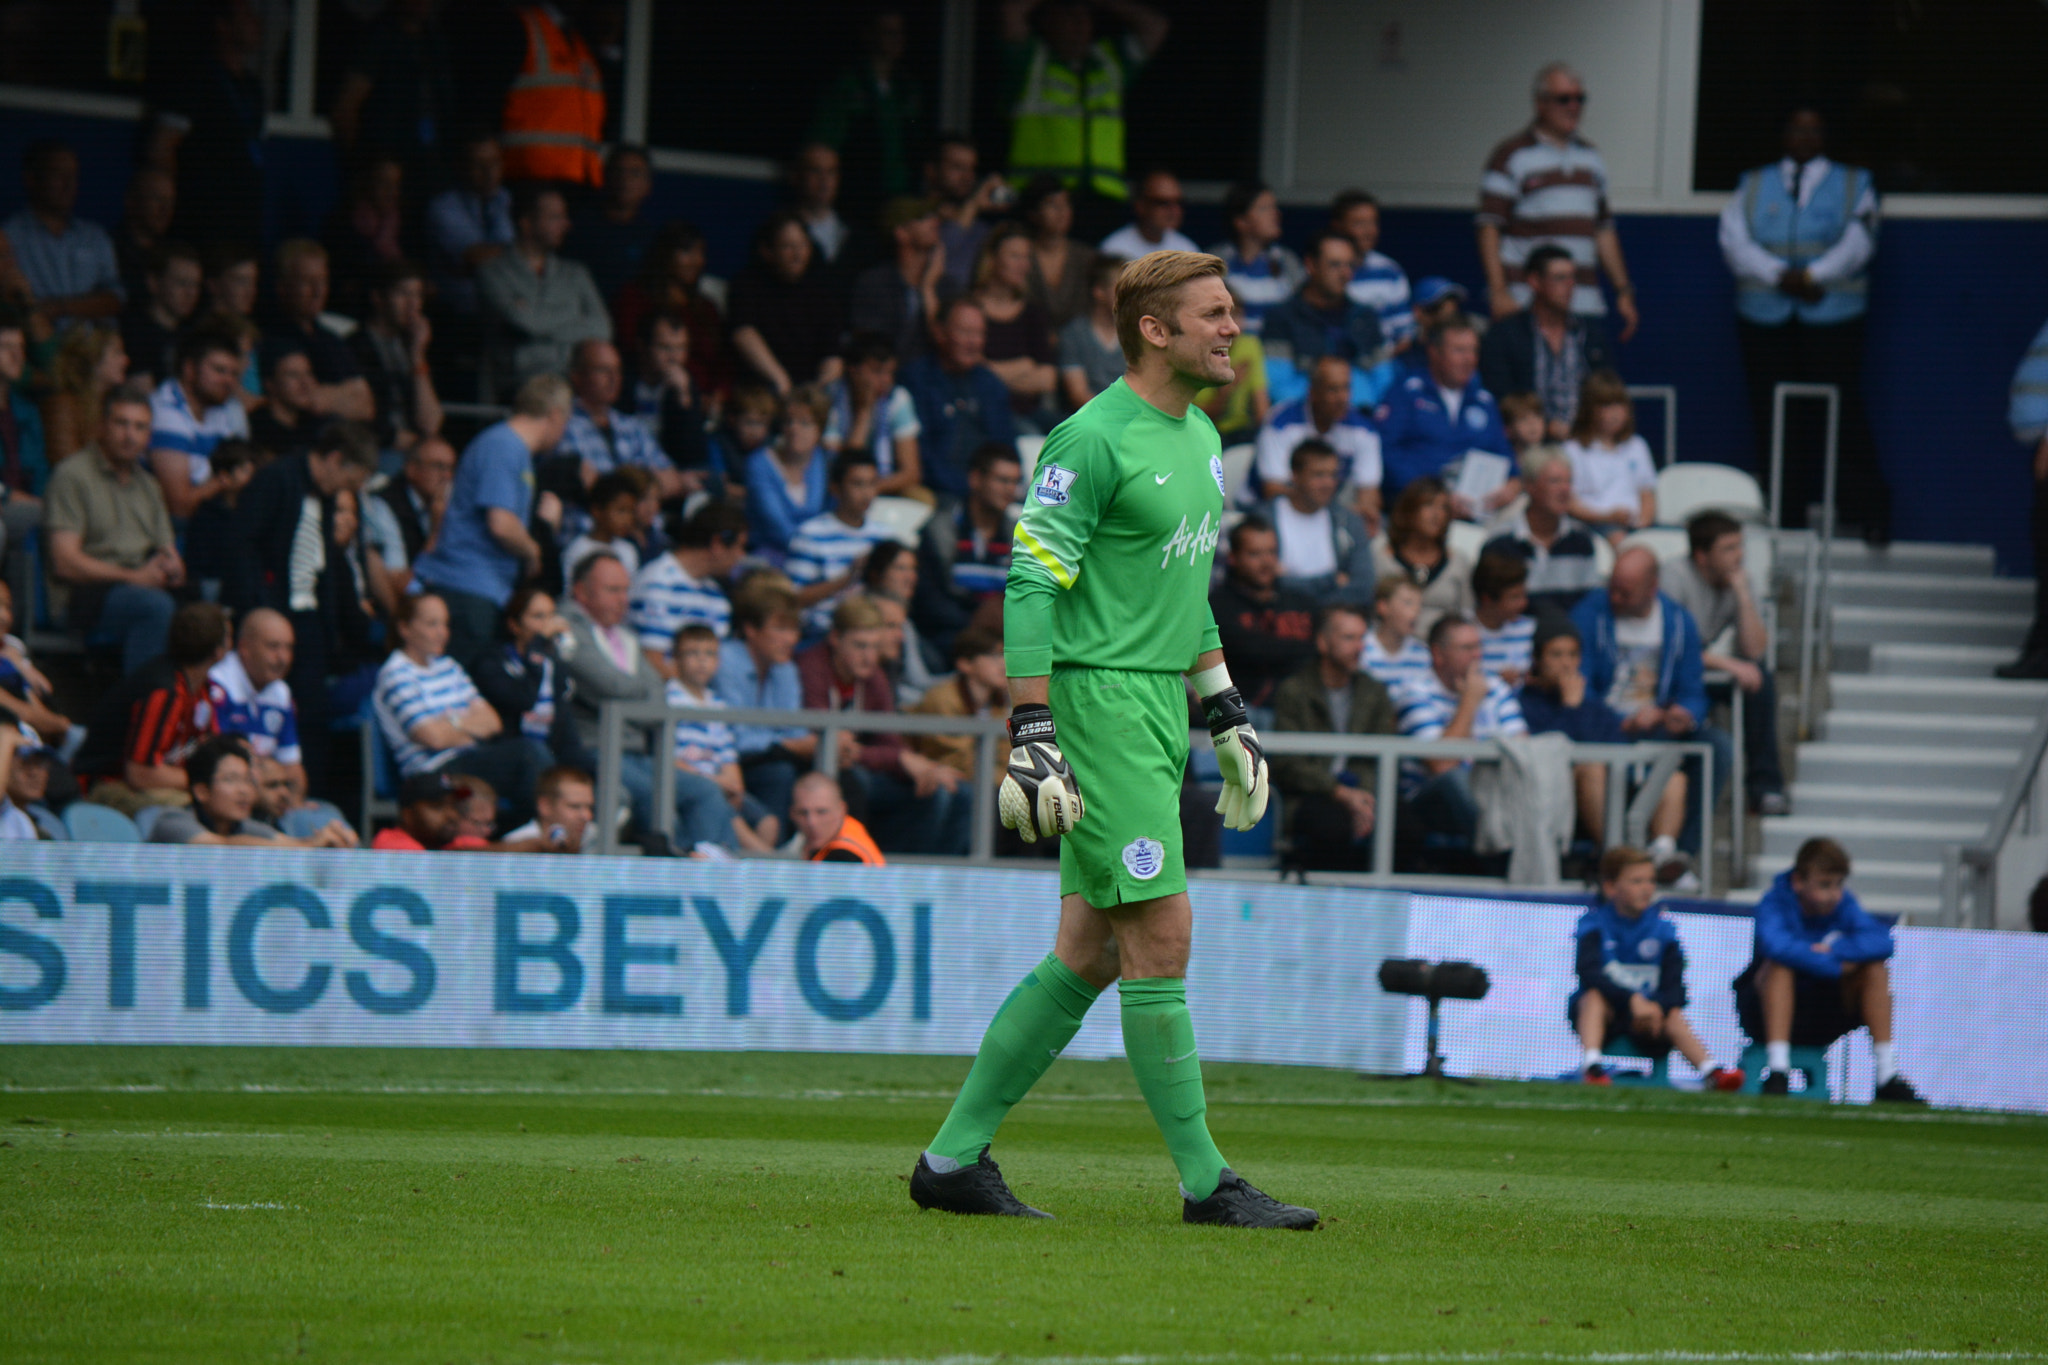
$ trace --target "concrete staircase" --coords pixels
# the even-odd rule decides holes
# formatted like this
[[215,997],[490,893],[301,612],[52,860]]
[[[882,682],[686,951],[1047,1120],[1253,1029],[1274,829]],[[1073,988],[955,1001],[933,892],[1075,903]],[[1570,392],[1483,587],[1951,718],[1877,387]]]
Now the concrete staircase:
[[[1992,678],[1992,667],[2013,658],[2031,620],[2033,584],[1996,577],[1989,547],[1901,543],[1879,553],[1853,542],[1837,542],[1833,552],[1834,665],[1817,708],[1814,739],[1797,745],[1790,816],[1763,820],[1761,852],[1750,861],[1751,896],[1787,866],[1803,840],[1823,834],[1843,842],[1855,861],[1854,884],[1866,907],[1927,922],[1938,909],[1944,846],[1980,838],[2015,766],[2019,750],[2048,705],[2048,683],[2013,683]],[[1796,685],[1797,653],[1780,646],[1781,690]]]

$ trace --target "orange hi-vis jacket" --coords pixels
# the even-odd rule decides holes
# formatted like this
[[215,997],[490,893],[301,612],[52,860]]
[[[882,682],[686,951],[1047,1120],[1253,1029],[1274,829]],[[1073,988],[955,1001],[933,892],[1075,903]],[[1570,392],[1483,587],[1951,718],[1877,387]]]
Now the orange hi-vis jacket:
[[861,863],[871,866],[882,866],[886,864],[883,854],[861,822],[849,815],[834,838],[808,856],[809,860],[821,861],[836,850],[853,853]]
[[591,51],[579,34],[565,33],[543,6],[524,6],[517,12],[527,31],[527,53],[521,70],[507,91],[502,118],[503,167],[507,180],[547,180],[598,187],[602,182],[602,143],[606,104],[600,73]]

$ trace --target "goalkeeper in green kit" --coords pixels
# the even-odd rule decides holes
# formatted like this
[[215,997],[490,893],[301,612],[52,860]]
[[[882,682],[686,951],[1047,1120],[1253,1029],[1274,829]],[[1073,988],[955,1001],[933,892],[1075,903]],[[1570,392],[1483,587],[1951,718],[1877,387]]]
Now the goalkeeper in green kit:
[[999,1125],[1075,1035],[1098,994],[1117,981],[1126,1054],[1179,1173],[1185,1223],[1313,1229],[1317,1212],[1271,1199],[1231,1171],[1208,1133],[1202,1076],[1184,988],[1191,928],[1178,805],[1189,745],[1184,674],[1201,700],[1225,779],[1219,809],[1233,828],[1250,829],[1264,813],[1269,793],[1266,759],[1225,666],[1207,596],[1225,495],[1218,432],[1193,400],[1202,389],[1232,382],[1228,350],[1237,333],[1222,260],[1210,255],[1165,251],[1129,263],[1116,280],[1114,313],[1127,373],[1052,432],[1042,450],[1016,531],[1005,599],[1005,650],[1012,702],[1012,752],[999,796],[1000,819],[1027,841],[1060,835],[1061,908],[1054,950],[1015,988],[990,1024],[960,1096],[911,1176],[910,1195],[924,1209],[1046,1218],[1013,1196],[987,1151]]

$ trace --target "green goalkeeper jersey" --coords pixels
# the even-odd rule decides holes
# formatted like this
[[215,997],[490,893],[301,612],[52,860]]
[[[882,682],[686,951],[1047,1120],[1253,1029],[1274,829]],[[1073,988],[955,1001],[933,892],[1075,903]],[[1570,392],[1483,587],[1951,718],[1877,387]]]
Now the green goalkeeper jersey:
[[1058,426],[1045,440],[1015,531],[1005,602],[1006,667],[1013,677],[1044,676],[1056,667],[1088,667],[1182,674],[1205,651],[1219,647],[1219,635],[1208,601],[1212,563],[1220,529],[1224,489],[1220,438],[1208,416],[1195,406],[1177,420],[1146,402],[1121,378]]

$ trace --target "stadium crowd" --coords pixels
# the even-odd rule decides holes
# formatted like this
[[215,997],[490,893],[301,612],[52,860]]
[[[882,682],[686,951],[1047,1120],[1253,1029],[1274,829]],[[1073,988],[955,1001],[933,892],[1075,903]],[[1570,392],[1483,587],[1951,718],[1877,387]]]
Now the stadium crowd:
[[[391,4],[352,60],[331,114],[346,187],[324,234],[258,245],[264,174],[244,104],[263,22],[251,0],[199,5],[199,68],[148,114],[121,221],[109,229],[77,217],[78,153],[45,140],[23,159],[27,208],[0,227],[0,481],[7,562],[0,703],[21,721],[0,830],[57,832],[72,801],[112,808],[159,840],[346,844],[359,783],[396,790],[401,814],[377,847],[581,850],[593,820],[617,821],[652,853],[960,854],[970,846],[972,742],[891,732],[888,714],[1006,715],[1000,611],[1016,513],[1041,435],[1123,372],[1111,305],[1118,266],[1151,250],[1190,249],[1177,177],[1124,166],[1120,95],[1169,35],[1166,17],[1138,0],[1008,0],[999,8],[1015,106],[1007,166],[989,167],[970,138],[938,134],[901,73],[905,14],[878,7],[856,60],[820,97],[812,137],[790,152],[787,204],[758,225],[745,269],[715,278],[697,225],[652,214],[653,164],[644,147],[604,142],[604,74],[569,5],[501,5],[459,63],[433,2]],[[1487,316],[1449,279],[1414,280],[1380,250],[1377,202],[1348,189],[1297,255],[1268,186],[1233,186],[1220,254],[1241,313],[1234,383],[1202,399],[1226,444],[1249,447],[1212,603],[1248,700],[1274,729],[1481,739],[1557,731],[1578,742],[1705,738],[1725,760],[1744,744],[1752,810],[1784,811],[1764,635],[1736,521],[1703,513],[1670,563],[1625,539],[1656,520],[1654,465],[1615,365],[1639,318],[1597,151],[1577,133],[1585,86],[1561,63],[1537,73],[1531,122],[1486,161],[1477,229]],[[1289,857],[1305,868],[1366,868],[1376,820],[1372,760],[1279,762]],[[633,730],[618,773],[630,810],[592,810],[604,700],[873,713],[872,728],[841,735],[836,803],[816,780],[817,733],[704,719]],[[1469,763],[1410,763],[1401,780],[1403,861],[1470,844],[1481,813]],[[1682,771],[1654,798],[1648,848],[1663,882],[1684,885],[1699,850]],[[1782,300],[1831,300],[1869,252],[1785,279]],[[1780,324],[1814,334],[1836,319],[1761,311],[1754,348],[1789,375]],[[1709,724],[1709,670],[1752,696],[1742,737]],[[1581,764],[1566,798],[1597,845],[1607,769]],[[655,764],[676,768],[672,839],[654,833]],[[23,640],[83,650],[56,687]],[[1793,177],[1822,164],[1816,128],[1787,134]],[[1854,470],[1865,531],[1883,536],[1882,489]],[[1219,841],[1202,803],[1188,802],[1191,862]],[[1484,526],[1477,556],[1451,544],[1457,521]],[[356,771],[363,725],[387,774]],[[1737,239],[1729,254],[1755,274],[1767,252]]]

